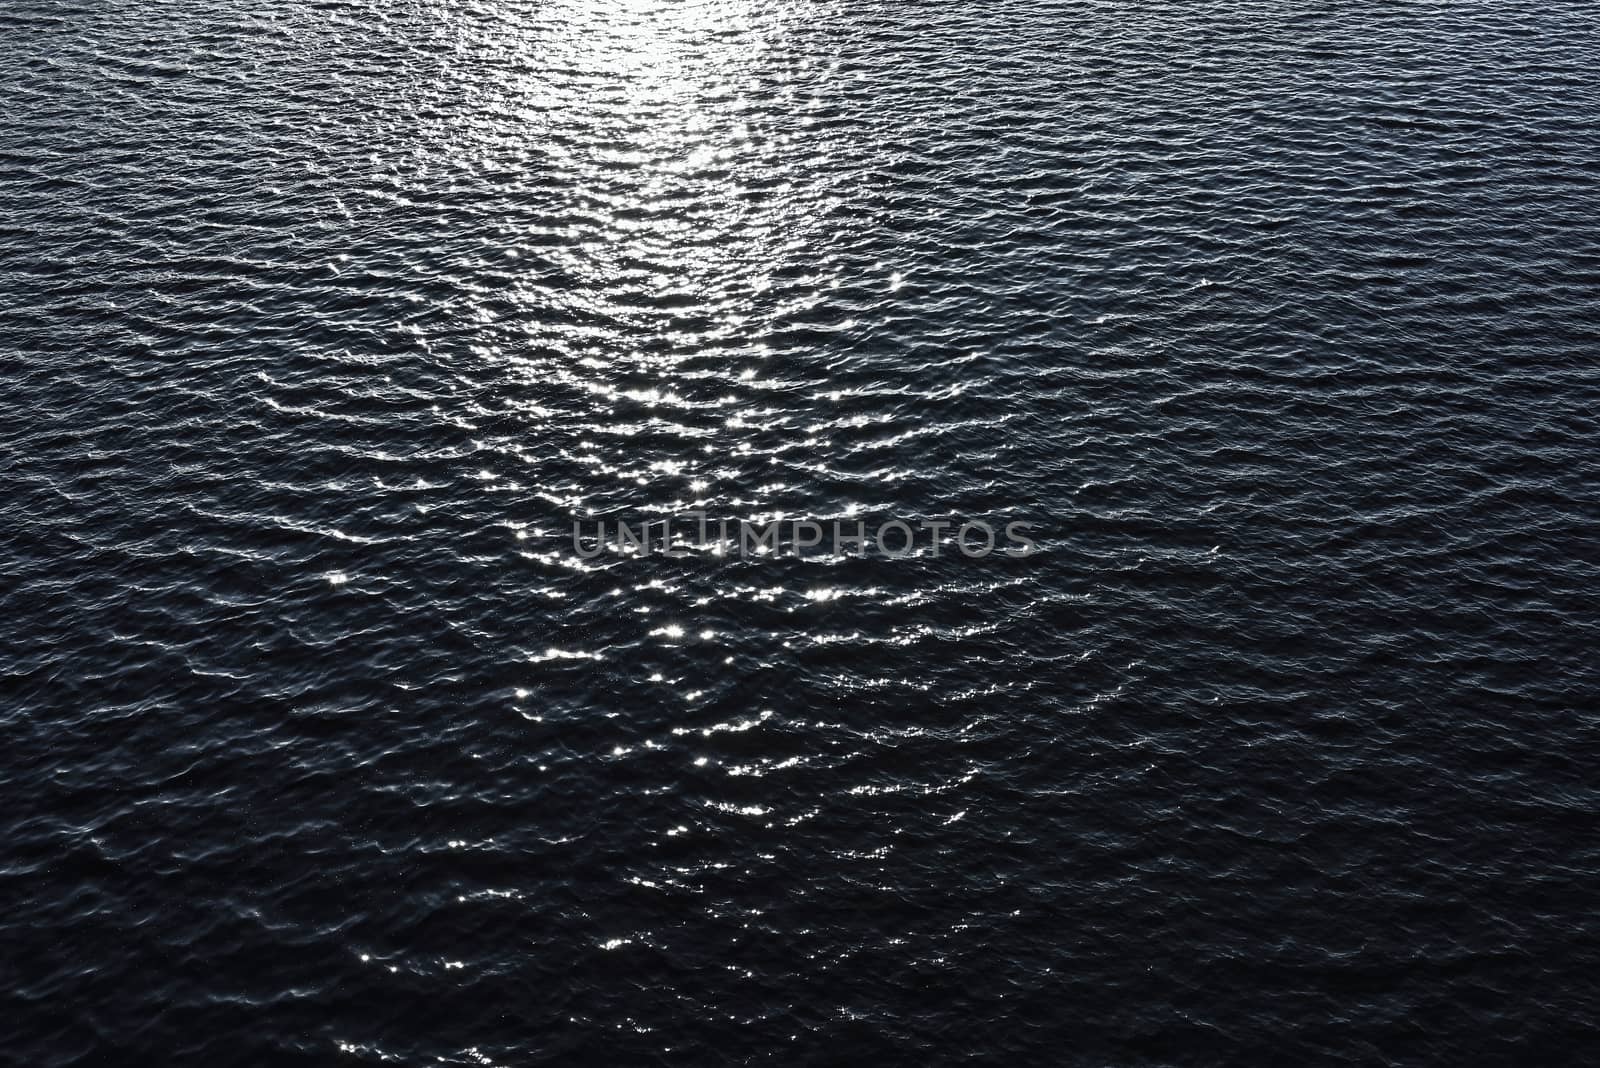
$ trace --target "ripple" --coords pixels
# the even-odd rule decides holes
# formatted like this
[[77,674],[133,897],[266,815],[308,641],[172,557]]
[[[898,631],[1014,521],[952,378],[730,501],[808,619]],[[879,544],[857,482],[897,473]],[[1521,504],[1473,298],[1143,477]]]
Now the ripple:
[[[1592,13],[1578,4],[997,3],[331,0],[277,4],[14,0],[1,14],[0,376],[6,387],[0,670],[11,758],[5,778],[11,1047],[26,1063],[535,1063],[1047,1060],[1052,1063],[1570,1063],[1596,1021],[1591,894],[1596,613],[1596,147]],[[1012,516],[1035,523],[1045,552],[1023,560],[921,551],[905,558],[572,553],[572,524],[690,511],[736,519]]]

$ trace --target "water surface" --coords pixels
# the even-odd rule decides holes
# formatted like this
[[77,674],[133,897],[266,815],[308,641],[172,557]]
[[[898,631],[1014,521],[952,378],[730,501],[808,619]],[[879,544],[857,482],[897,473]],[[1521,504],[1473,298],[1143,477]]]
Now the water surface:
[[[1600,143],[1594,8],[1574,2],[1261,3],[445,0],[9,0],[0,11],[0,464],[4,1049],[19,1064],[1535,1064],[1584,1063],[1600,1024],[1596,841]],[[574,558],[571,522],[701,508],[729,516],[1008,516],[1037,522],[1045,553],[1026,559]]]

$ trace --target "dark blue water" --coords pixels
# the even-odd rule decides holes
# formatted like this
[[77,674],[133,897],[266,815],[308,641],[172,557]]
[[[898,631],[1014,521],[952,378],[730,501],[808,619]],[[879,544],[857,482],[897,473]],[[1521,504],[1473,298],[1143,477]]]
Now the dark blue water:
[[[1580,2],[1262,3],[531,0],[5,0],[0,5],[0,715],[0,1056],[17,1065],[1049,1064],[1054,1065],[1591,1065],[1600,1054],[1600,540],[1600,26]],[[1036,523],[1037,556],[574,555],[571,523],[702,510],[729,517],[1010,517]]]

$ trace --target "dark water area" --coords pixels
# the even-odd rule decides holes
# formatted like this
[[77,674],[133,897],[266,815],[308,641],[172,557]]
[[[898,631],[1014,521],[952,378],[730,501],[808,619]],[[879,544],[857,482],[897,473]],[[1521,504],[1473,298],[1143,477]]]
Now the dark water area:
[[[21,1065],[1047,1064],[1054,1065],[1579,1065],[1600,1061],[1600,427],[1600,14],[1580,2],[1264,3],[444,0],[5,0],[0,5],[0,829],[0,1061]],[[576,555],[572,523],[698,510],[730,517],[986,517],[1034,523],[1035,556]]]

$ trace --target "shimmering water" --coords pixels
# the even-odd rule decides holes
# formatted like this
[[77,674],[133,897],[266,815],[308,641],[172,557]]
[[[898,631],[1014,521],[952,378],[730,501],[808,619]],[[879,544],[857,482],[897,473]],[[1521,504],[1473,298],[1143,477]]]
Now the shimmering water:
[[[1,724],[0,1043],[14,1064],[1519,1064],[1593,1063],[1600,1026],[1597,795],[1600,196],[1600,44],[1593,5],[1570,2],[1264,3],[515,0],[6,0],[0,7]],[[733,516],[1020,516],[1040,524],[1044,554],[1021,559],[574,558],[572,520],[697,508]]]

